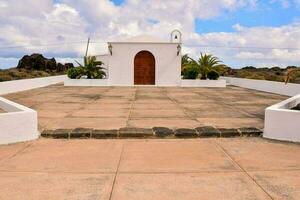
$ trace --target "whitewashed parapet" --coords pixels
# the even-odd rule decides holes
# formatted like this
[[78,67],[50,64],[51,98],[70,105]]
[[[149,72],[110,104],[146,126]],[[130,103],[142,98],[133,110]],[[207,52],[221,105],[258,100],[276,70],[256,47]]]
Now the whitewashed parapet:
[[55,76],[39,78],[27,79],[10,81],[0,82],[0,95],[27,90],[33,89],[35,88],[44,87],[52,84],[56,84],[64,81],[67,77],[66,75],[62,75],[58,76]]
[[221,77],[221,79],[226,80],[228,85],[232,85],[245,88],[257,90],[267,92],[284,95],[290,96],[294,96],[298,94],[300,94],[300,84],[296,84],[290,83],[286,84],[282,82],[271,81],[263,80],[246,79],[242,78],[225,77]]
[[64,86],[87,86],[85,87],[92,86],[108,86],[108,79],[71,79],[67,78],[64,82]]
[[284,101],[269,107],[265,111],[265,120],[264,137],[272,139],[288,141],[296,142],[300,142],[300,111],[289,109],[300,103],[300,95],[295,96]]
[[226,87],[226,80],[182,80],[181,82],[181,86],[184,87]]
[[40,134],[38,130],[38,125],[37,112],[31,109],[0,97],[0,108],[6,112],[0,114],[0,144],[7,144],[26,141],[33,140],[38,138]]

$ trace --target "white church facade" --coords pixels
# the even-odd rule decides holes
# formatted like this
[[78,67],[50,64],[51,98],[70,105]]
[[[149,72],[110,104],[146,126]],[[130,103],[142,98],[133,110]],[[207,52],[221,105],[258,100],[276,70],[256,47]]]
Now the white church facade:
[[143,35],[135,37],[122,41],[108,42],[108,54],[96,56],[97,60],[101,60],[105,65],[107,76],[107,85],[118,86],[150,85],[163,86],[181,86],[181,33],[176,30],[171,33],[170,41],[164,41],[158,38],[151,36]]

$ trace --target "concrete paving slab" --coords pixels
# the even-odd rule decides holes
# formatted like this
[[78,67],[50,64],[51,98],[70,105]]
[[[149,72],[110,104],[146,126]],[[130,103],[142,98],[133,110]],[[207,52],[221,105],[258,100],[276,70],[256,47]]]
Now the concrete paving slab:
[[300,199],[300,170],[296,170],[294,171],[274,171],[254,172],[250,172],[250,174],[258,184],[264,188],[272,197],[274,199]]
[[178,105],[174,104],[175,103],[163,104],[150,104],[144,103],[146,104],[140,103],[136,104],[134,104],[132,108],[134,110],[162,110],[162,109],[171,110],[178,109]]
[[109,104],[107,103],[112,104],[131,104],[131,101],[133,100],[127,99],[121,99],[109,98],[103,99],[104,98],[97,100],[92,103],[99,104]]
[[229,118],[218,117],[214,118],[197,118],[197,121],[206,126],[214,126],[220,128],[232,128],[251,127],[262,128],[264,127],[263,122],[264,122],[263,119],[253,117],[249,118]]
[[163,104],[161,105],[166,104],[172,104],[173,102],[171,100],[167,99],[163,100],[159,99],[153,99],[149,98],[151,99],[139,99],[135,100],[135,104]]
[[46,130],[46,128],[48,124],[52,124],[56,122],[58,119],[52,118],[45,118],[39,117],[38,120],[38,128],[41,133],[45,128]]
[[74,110],[80,109],[83,105],[84,104],[76,103],[64,103],[66,104],[60,103],[53,103],[49,102],[51,103],[43,103],[38,105],[37,108],[39,110],[61,110],[65,111]]
[[179,200],[186,199],[190,200],[209,199],[226,199],[230,200],[251,199],[270,199],[252,180],[242,173],[233,172],[235,173],[220,173],[214,174],[210,173],[188,174],[122,174],[118,174],[112,196],[112,200],[126,199],[137,200],[141,199],[146,200],[154,200],[158,199],[171,200]]
[[0,171],[27,172],[69,172],[92,173],[108,172],[112,173],[116,171],[122,149],[122,140],[116,140],[108,142],[101,140],[58,140],[44,139],[37,141],[20,153],[11,158],[3,160],[0,165]]
[[122,118],[127,118],[129,114],[130,111],[127,109],[117,109],[113,108],[107,109],[108,108],[100,110],[93,110],[83,109],[76,111],[69,115],[72,117],[88,117],[92,118],[99,117],[105,117]]
[[272,142],[267,140],[263,140],[258,138],[237,139],[233,138],[230,140],[221,139],[217,140],[218,144],[223,147],[227,153],[238,163],[247,171],[256,170],[291,170],[300,169],[300,145],[296,144]]
[[24,199],[24,195],[30,199],[175,199],[299,199],[300,178],[299,159],[300,146],[296,144],[276,142],[259,138],[213,138],[209,139],[175,139],[101,140],[88,139],[84,140],[61,140],[41,139],[31,142],[8,145],[0,145],[0,199]]
[[[235,87],[228,86],[227,88],[192,88],[170,87],[67,87],[57,84],[51,86],[5,95],[5,97],[23,105],[33,108],[38,112],[39,120],[39,127],[44,128],[77,128],[116,129],[127,126],[134,126],[142,128],[151,128],[157,126],[163,126],[169,128],[192,128],[203,125],[209,125],[218,127],[231,128],[250,127],[263,128],[263,117],[264,109],[273,104],[287,98],[288,97]],[[125,115],[130,112],[132,115]],[[177,119],[185,119],[181,121]],[[44,119],[47,119],[47,124]]]
[[32,144],[30,143],[32,142],[24,142],[20,143],[5,145],[0,145],[0,162],[10,157],[12,157],[18,153],[19,152],[20,152],[25,149]]
[[177,118],[173,118],[170,117],[166,118],[150,118],[144,119],[146,118],[134,119],[129,119],[127,125],[133,127],[145,128],[160,127],[167,127],[172,129],[177,128],[194,128],[202,125],[201,123],[196,120],[191,119]]
[[131,106],[131,103],[123,103],[119,104],[111,103],[90,103],[92,104],[87,104],[83,105],[81,110],[86,110],[84,109],[91,110],[95,110],[112,109],[126,109],[130,110]]
[[228,108],[223,108],[225,107],[221,108],[216,112],[216,109],[208,110],[204,108],[201,110],[190,110],[191,116],[196,117],[194,118],[199,118],[203,117],[208,118],[244,118],[255,117],[247,113],[245,113]]
[[119,171],[122,172],[187,172],[212,171],[238,171],[239,169],[231,161],[212,141],[202,140],[161,140],[135,141],[129,142],[125,144]]
[[46,126],[47,129],[58,129],[63,127],[64,128],[70,129],[77,128],[85,128],[104,129],[106,130],[111,129],[118,129],[124,127],[126,127],[127,123],[127,118],[109,118],[105,117],[101,118],[94,118],[71,117],[67,117],[69,118],[58,119],[60,120],[49,121]]
[[68,111],[60,110],[56,109],[58,110],[44,110],[40,109],[38,113],[38,117],[41,118],[63,118],[67,116],[70,112],[73,112],[69,110]]
[[255,105],[251,105],[249,106],[236,106],[236,108],[245,113],[247,113],[251,115],[251,116],[255,116],[260,118],[263,119],[264,119],[265,112],[264,110],[265,106]]
[[109,198],[112,185],[113,181],[113,175],[105,174],[76,174],[54,173],[14,173],[10,172],[2,173],[0,171],[0,199],[12,200],[25,199],[35,200],[46,199],[80,199],[84,200],[95,199],[108,200]]
[[141,109],[137,110],[133,109],[131,112],[130,117],[131,119],[136,118],[184,118],[188,116],[183,112],[183,110],[178,109],[174,110],[170,110],[162,109],[158,110],[146,109]]

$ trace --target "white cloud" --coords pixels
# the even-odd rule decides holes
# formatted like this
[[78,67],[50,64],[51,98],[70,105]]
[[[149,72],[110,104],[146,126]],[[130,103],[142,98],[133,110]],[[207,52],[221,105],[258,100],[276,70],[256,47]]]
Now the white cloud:
[[284,8],[288,8],[292,6],[300,7],[300,0],[270,0],[269,2],[273,4],[276,3],[282,4],[280,5]]
[[287,8],[290,7],[291,3],[290,0],[271,0],[271,3],[278,3],[276,2],[280,3],[283,8]]
[[[0,49],[0,57],[10,57],[15,54],[20,56],[24,53],[39,52],[58,57],[80,57],[84,54],[87,36],[91,36],[93,41],[105,41],[144,33],[155,35],[168,40],[171,29],[180,29],[183,33],[183,38],[186,45],[183,50],[196,57],[200,52],[213,53],[233,66],[239,66],[245,63],[250,64],[270,63],[289,64],[300,63],[300,56],[298,50],[272,49],[257,49],[219,48],[225,46],[245,47],[249,46],[272,47],[293,47],[300,48],[300,26],[298,22],[279,27],[254,27],[250,28],[235,24],[233,33],[215,32],[201,35],[195,32],[195,22],[196,18],[208,19],[220,16],[225,12],[231,12],[243,8],[255,8],[258,0],[188,0],[184,1],[164,0],[128,0],[120,6],[116,6],[109,0],[62,0],[55,5],[52,0],[24,0],[20,3],[13,2],[8,0],[0,0],[0,46],[27,46],[26,48],[8,49]],[[106,43],[91,44],[90,54],[102,54],[106,49]],[[289,3],[300,5],[300,0],[290,0]],[[43,46],[43,44],[62,44],[60,45]],[[217,46],[215,47],[200,47],[202,46]]]
[[294,0],[295,5],[298,7],[300,7],[300,0]]
[[[194,52],[198,53],[201,52],[207,52],[212,53],[236,67],[242,67],[241,64],[254,65],[260,66],[262,63],[271,65],[275,63],[282,66],[291,65],[300,65],[300,23],[293,23],[291,24],[279,27],[253,27],[251,28],[243,27],[239,25],[235,32],[231,33],[212,33],[200,35],[197,35],[186,42],[187,45],[193,46],[199,50]],[[215,46],[213,47],[204,47],[206,46]],[[225,48],[227,47],[235,47],[233,48]]]

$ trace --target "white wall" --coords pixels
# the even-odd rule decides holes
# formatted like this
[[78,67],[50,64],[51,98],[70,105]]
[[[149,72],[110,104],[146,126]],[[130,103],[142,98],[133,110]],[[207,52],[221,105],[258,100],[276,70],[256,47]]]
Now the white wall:
[[290,83],[286,84],[282,82],[269,81],[263,80],[258,80],[239,78],[225,77],[221,77],[221,79],[225,79],[226,80],[228,84],[245,88],[257,90],[267,92],[284,95],[290,96],[294,96],[298,94],[300,94],[300,84],[294,84]]
[[299,102],[300,104],[300,95],[291,98],[267,108],[265,112],[265,124],[263,137],[271,139],[290,141],[295,142],[300,142],[300,111],[292,110],[290,110],[290,108],[296,106]]
[[58,83],[63,82],[67,79],[67,76],[66,75],[63,75],[59,76],[55,76],[39,78],[27,79],[11,81],[0,82],[0,95],[27,90],[36,88],[48,86],[49,85]]
[[108,62],[109,68],[109,85],[134,85],[134,59],[136,54],[141,51],[145,50],[150,52],[154,55],[155,59],[155,84],[159,86],[181,86],[181,55],[177,56],[177,48],[178,44],[171,44],[148,43],[144,44],[136,43],[112,43],[112,57],[111,55]]
[[6,144],[26,141],[36,139],[39,137],[38,126],[37,112],[33,110],[13,102],[6,99],[0,97],[0,108],[7,112],[3,113],[0,113],[0,144]]

